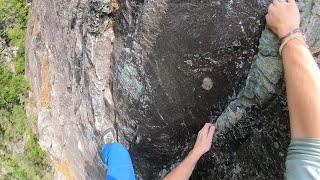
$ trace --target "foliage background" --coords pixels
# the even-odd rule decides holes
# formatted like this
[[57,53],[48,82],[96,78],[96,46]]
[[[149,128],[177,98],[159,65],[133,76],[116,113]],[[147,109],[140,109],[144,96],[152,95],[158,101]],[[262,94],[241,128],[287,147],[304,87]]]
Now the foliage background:
[[27,99],[28,87],[28,83],[24,77],[25,62],[24,61],[25,49],[24,45],[25,39],[25,33],[27,20],[30,14],[30,3],[23,0],[0,0],[0,39],[3,43],[0,47],[1,54],[5,48],[16,46],[17,50],[14,54],[12,61],[14,69],[12,70],[7,66],[3,59],[0,59],[0,179],[49,179],[50,166],[44,152],[42,151],[37,142],[38,141],[36,133],[34,133],[34,125],[35,121],[27,118],[24,105]]

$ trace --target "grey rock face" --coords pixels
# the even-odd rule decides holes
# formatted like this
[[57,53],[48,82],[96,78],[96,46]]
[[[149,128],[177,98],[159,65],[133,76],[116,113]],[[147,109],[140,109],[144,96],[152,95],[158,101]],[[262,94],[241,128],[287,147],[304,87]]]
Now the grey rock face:
[[[111,22],[103,8],[109,2],[83,1],[33,1],[33,15],[28,27],[27,49],[27,67],[26,74],[29,79],[31,86],[30,96],[33,100],[35,113],[38,118],[38,128],[40,140],[40,145],[44,148],[51,158],[56,171],[55,178],[63,177],[70,179],[103,178],[104,169],[99,156],[100,133],[113,124],[114,116],[114,111],[110,85],[111,79],[111,70],[110,72],[112,45],[114,35],[113,30],[107,26]],[[95,9],[97,5],[103,9]]]
[[[56,179],[96,179],[103,178],[104,169],[99,156],[100,135],[108,127],[113,126],[117,129],[120,142],[124,143],[130,150],[138,177],[145,179],[152,179],[161,177],[192,148],[197,132],[206,121],[217,121],[219,131],[212,151],[202,159],[193,175],[192,179],[253,179],[277,179],[282,177],[284,170],[284,162],[288,140],[288,117],[282,85],[282,65],[277,53],[277,40],[269,30],[262,31],[265,25],[264,18],[268,1],[244,1],[240,0],[220,1],[206,1],[136,0],[131,1],[123,0],[72,0],[68,2],[57,0],[33,0],[33,15],[28,27],[26,47],[27,67],[26,73],[31,85],[30,97],[32,110],[38,118],[38,128],[41,145],[52,159]],[[299,2],[303,15],[303,26],[306,31],[312,52],[320,52],[319,35],[319,0],[307,0]]]

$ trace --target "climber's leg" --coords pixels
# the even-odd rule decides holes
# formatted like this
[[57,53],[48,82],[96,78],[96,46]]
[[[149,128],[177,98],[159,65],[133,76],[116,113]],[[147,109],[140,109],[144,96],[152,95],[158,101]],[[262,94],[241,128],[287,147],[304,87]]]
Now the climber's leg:
[[103,146],[101,151],[102,155],[102,158],[103,162],[107,165],[106,178],[108,180],[135,180],[134,170],[133,168],[131,159],[129,154],[127,150],[122,144],[118,143],[109,143],[104,145]]

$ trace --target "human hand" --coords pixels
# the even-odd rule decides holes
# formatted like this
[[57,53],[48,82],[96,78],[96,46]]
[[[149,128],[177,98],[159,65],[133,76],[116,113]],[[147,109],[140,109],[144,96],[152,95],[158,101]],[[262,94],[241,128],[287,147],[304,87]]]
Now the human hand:
[[204,126],[198,133],[197,139],[195,143],[194,147],[192,151],[200,158],[202,155],[210,150],[212,143],[213,136],[215,132],[215,127],[214,125],[210,123],[206,123]]
[[185,179],[185,180],[189,179],[197,163],[197,162],[203,154],[210,150],[214,133],[215,133],[215,127],[214,125],[210,123],[206,123],[203,128],[199,131],[196,142],[193,149],[190,152],[186,158],[175,168],[168,174],[164,177],[164,180],[168,180]]
[[287,35],[287,34],[295,29],[300,27],[300,15],[298,7],[295,1],[296,0],[273,0],[273,3],[270,4],[268,9],[268,13],[266,17],[267,23],[267,24],[271,30],[281,38]]

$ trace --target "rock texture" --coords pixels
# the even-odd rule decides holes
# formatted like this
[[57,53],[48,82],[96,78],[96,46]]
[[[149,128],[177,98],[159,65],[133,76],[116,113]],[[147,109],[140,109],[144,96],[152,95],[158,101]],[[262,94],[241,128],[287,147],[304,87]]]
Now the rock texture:
[[113,64],[114,78],[113,92],[116,112],[116,123],[119,127],[119,136],[130,146],[133,158],[136,163],[137,170],[148,166],[150,171],[138,171],[142,177],[155,178],[164,165],[173,163],[173,160],[189,147],[192,136],[196,134],[208,116],[219,116],[223,109],[238,91],[243,83],[253,55],[256,51],[257,42],[263,26],[264,11],[256,11],[266,5],[262,2],[251,1],[234,3],[230,2],[193,1],[189,2],[161,1],[149,1],[144,4],[141,16],[138,20],[137,29],[131,33],[129,28],[129,39],[123,42],[115,42],[119,46],[125,46],[121,52],[116,54]]
[[0,56],[1,62],[2,62],[8,67],[9,67],[12,72],[15,72],[14,63],[13,65],[13,60],[17,53],[17,50],[18,48],[14,46],[8,46],[5,41],[6,40],[1,39],[0,42]]
[[[245,109],[255,105],[260,105],[271,99],[278,88],[277,85],[282,76],[283,70],[282,63],[278,53],[279,47],[277,37],[267,28],[262,34],[259,45],[259,52],[254,58],[254,62],[252,65],[246,81],[246,85],[241,91],[235,100],[230,103],[222,115],[218,119],[218,125],[221,130],[233,124],[243,116],[246,111]],[[308,38],[308,44],[310,44],[310,51],[315,54],[320,51],[319,39],[320,39],[319,35],[320,31],[319,26],[320,26],[319,11],[319,1],[300,1],[299,5],[301,12],[301,26]]]
[[[109,10],[109,2],[90,1],[33,1],[33,15],[28,27],[27,50],[27,69],[26,74],[29,79],[31,86],[30,96],[35,107],[34,111],[38,119],[39,142],[53,160],[53,165],[56,169],[55,178],[59,179],[63,177],[70,179],[103,178],[103,167],[98,153],[99,141],[99,136],[107,127],[111,126],[114,120],[114,111],[110,85],[111,79],[111,70],[110,72],[112,45],[114,35],[113,30],[109,27],[111,22],[108,17],[109,12],[104,10]],[[94,32],[99,29],[100,34],[95,36]]]
[[[265,26],[264,18],[269,1],[259,0],[197,1],[145,0],[72,0],[67,2],[59,0],[33,0],[33,14],[28,26],[26,48],[27,66],[26,75],[29,79],[31,87],[30,96],[32,100],[30,104],[31,109],[38,119],[38,129],[41,146],[49,155],[55,168],[55,179],[102,179],[104,171],[99,155],[100,135],[108,127],[113,126],[118,130],[119,141],[125,144],[130,150],[138,177],[142,179],[157,179],[166,174],[188,151],[193,145],[197,132],[206,121],[217,121],[218,133],[213,150],[202,159],[191,178],[196,179],[278,179],[283,177],[286,148],[289,142],[287,110],[282,82],[282,65],[277,52],[277,38],[268,30],[263,30]],[[313,53],[320,52],[320,0],[305,0],[299,2],[303,17],[302,25],[306,32]]]

